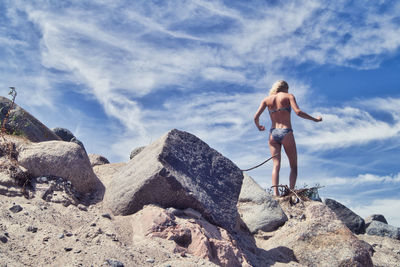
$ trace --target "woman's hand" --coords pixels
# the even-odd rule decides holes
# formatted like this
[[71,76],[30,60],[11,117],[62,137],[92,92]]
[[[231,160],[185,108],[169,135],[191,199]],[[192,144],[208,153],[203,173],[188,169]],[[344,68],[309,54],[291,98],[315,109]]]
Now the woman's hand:
[[265,129],[265,127],[261,125],[257,125],[257,127],[259,130],[260,131],[264,131]]
[[322,117],[320,116],[318,116],[315,121],[317,122],[321,122],[322,121]]

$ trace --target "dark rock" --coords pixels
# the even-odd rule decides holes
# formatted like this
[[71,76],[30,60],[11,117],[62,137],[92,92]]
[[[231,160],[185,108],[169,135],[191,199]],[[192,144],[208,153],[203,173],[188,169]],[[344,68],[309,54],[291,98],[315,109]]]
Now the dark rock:
[[[54,140],[62,140],[48,128],[38,120],[29,113],[20,107],[15,103],[14,106],[10,113],[6,126],[6,131],[12,134],[21,135],[25,137],[29,140],[33,142],[38,142]],[[0,96],[0,119],[2,122],[11,106],[12,101],[7,98]]]
[[140,146],[142,147],[138,147],[133,150],[130,154],[130,159],[132,159],[142,151],[144,151],[142,150],[146,147],[144,146]]
[[65,128],[64,128],[57,127],[52,129],[53,132],[64,141],[68,142],[72,141],[70,140],[75,137],[72,132]]
[[234,228],[238,215],[236,204],[238,199],[243,178],[241,170],[232,162],[192,134],[174,129],[146,148],[131,160],[115,174],[107,189],[105,198],[114,215],[127,215],[132,214],[142,209],[145,204],[156,204],[166,208],[171,207],[180,209],[191,208],[201,213],[207,220],[230,231]]
[[332,199],[324,199],[324,204],[328,206],[337,216],[353,233],[357,234],[361,234],[365,233],[365,221],[358,215],[340,203]]
[[7,243],[8,241],[7,237],[2,235],[0,235],[0,241],[3,243]]
[[122,262],[115,260],[111,259],[107,259],[106,261],[110,266],[115,267],[124,267],[124,264]]
[[73,249],[74,248],[67,247],[63,249],[67,252],[69,252],[73,250]]
[[9,209],[9,210],[13,212],[13,213],[17,213],[23,210],[23,208],[19,205],[15,205],[13,206]]
[[374,214],[369,216],[365,219],[366,229],[369,226],[372,221],[378,221],[383,223],[388,224],[384,216],[380,214]]
[[379,236],[392,238],[395,239],[400,240],[400,228],[386,224],[383,222],[377,221],[375,220],[371,222],[366,230],[366,234],[371,235],[375,235]]
[[112,219],[110,214],[106,213],[107,214],[102,214],[102,217],[106,218],[111,220]]
[[38,229],[37,227],[32,226],[28,226],[27,231],[29,232],[36,233]]

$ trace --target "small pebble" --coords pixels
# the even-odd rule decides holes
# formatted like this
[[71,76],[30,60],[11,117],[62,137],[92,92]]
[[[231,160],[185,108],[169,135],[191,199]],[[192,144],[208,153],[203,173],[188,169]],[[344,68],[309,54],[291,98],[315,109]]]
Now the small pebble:
[[106,214],[102,214],[102,217],[107,218],[111,220],[111,215],[107,213]]
[[7,237],[9,237],[9,233],[7,232],[6,232],[3,234]]
[[72,248],[71,248],[68,247],[63,249],[67,252],[72,251]]
[[94,227],[96,226],[96,223],[93,223],[89,226]]
[[77,208],[78,206],[78,210],[79,209],[83,211],[88,211],[87,207],[86,206],[82,204],[78,204]]
[[70,237],[74,234],[70,233],[66,233],[67,238],[68,237]]
[[106,261],[110,266],[115,267],[124,267],[124,264],[121,262],[116,260],[108,259]]
[[146,262],[150,263],[154,263],[155,261],[155,259],[146,259]]
[[43,240],[45,242],[46,242],[51,238],[47,237],[44,237]]
[[7,237],[2,235],[0,235],[0,241],[3,243],[7,243],[8,241]]
[[15,205],[13,206],[9,209],[9,210],[13,212],[13,213],[17,213],[23,210],[23,208],[19,205]]
[[33,226],[29,226],[27,229],[28,232],[36,233],[38,229],[38,228]]
[[65,237],[64,234],[60,234],[59,237],[59,239],[61,239]]

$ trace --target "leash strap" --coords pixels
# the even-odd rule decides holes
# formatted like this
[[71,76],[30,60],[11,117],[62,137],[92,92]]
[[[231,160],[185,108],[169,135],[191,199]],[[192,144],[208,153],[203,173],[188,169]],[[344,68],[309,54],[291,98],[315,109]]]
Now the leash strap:
[[242,169],[241,171],[243,172],[252,170],[261,166],[273,158],[279,155],[279,153],[278,153],[274,155],[269,158],[263,162],[251,168],[247,169]]

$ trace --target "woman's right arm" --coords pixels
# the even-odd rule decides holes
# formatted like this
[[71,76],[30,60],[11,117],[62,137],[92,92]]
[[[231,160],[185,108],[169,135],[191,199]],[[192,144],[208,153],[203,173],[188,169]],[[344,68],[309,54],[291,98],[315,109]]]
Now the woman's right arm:
[[263,100],[260,105],[254,117],[254,121],[257,127],[260,131],[264,131],[265,129],[265,127],[264,126],[259,124],[259,118],[261,114],[262,114],[265,109],[267,105],[266,106],[266,102],[267,101]]
[[290,94],[289,97],[291,106],[294,111],[299,117],[310,120],[317,122],[323,121],[321,116],[319,116],[316,118],[315,118],[304,112],[300,110],[300,109],[298,106],[295,98],[294,95]]

